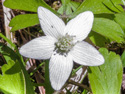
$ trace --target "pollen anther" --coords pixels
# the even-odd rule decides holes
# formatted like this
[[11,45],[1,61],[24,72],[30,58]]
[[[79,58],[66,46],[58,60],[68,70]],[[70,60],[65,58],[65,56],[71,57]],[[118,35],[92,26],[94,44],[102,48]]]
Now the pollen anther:
[[58,39],[58,42],[55,43],[56,47],[56,49],[54,49],[58,52],[56,53],[64,54],[68,53],[72,48],[74,45],[73,41],[74,37],[75,36],[71,36],[67,34],[66,35]]

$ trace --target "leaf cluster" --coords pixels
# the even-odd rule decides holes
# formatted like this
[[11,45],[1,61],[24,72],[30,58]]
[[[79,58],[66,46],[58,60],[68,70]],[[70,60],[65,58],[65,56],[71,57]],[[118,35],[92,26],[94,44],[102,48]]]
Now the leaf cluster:
[[[123,0],[85,0],[82,2],[77,2],[70,0],[61,0],[61,2],[62,6],[56,11],[51,8],[44,0],[7,0],[4,2],[4,6],[12,9],[16,9],[20,10],[27,11],[27,14],[23,14],[15,16],[10,22],[9,26],[12,27],[11,31],[13,32],[29,27],[40,24],[39,23],[39,21],[37,13],[37,9],[40,5],[48,9],[58,16],[60,17],[67,22],[68,21],[84,11],[92,11],[94,14],[94,21],[92,30],[90,34],[89,35],[89,40],[86,41],[90,42],[91,41],[93,45],[100,49],[100,53],[104,56],[105,60],[105,64],[100,66],[94,67],[89,67],[88,70],[88,76],[93,94],[119,94],[120,92],[122,80],[123,69],[125,66],[125,50],[124,52],[125,46],[125,13],[123,5],[124,6],[125,6]],[[36,86],[40,86],[37,84],[38,85],[34,84],[31,83],[31,79],[28,73],[25,68],[25,63],[23,59],[19,53],[18,50],[17,46],[14,44],[2,34],[0,32],[0,37],[4,39],[7,43],[8,42],[11,47],[5,46],[4,44],[0,44],[0,52],[7,63],[3,65],[1,69],[0,80],[0,91],[6,94],[33,94],[35,93],[33,87]],[[54,91],[53,90],[50,85],[48,76],[48,61],[45,61],[47,64],[45,64],[45,71],[46,69],[45,76],[45,83],[41,85],[46,87],[46,94],[50,94]],[[116,43],[118,48],[122,49],[121,53],[118,56],[115,52],[109,51],[111,52],[107,51],[110,50],[108,45],[113,45],[111,44]],[[78,71],[81,67],[74,69],[73,75]],[[90,91],[88,91],[84,89],[82,93],[82,94],[86,94]],[[39,68],[38,66],[35,71],[31,72],[33,73],[32,76]],[[67,90],[67,92],[71,93],[71,92]],[[78,91],[77,93],[74,94],[78,94]]]

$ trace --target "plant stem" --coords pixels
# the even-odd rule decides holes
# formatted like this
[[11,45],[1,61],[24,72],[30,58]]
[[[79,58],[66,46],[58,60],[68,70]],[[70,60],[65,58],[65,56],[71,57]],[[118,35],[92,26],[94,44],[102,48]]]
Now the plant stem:
[[78,83],[72,80],[69,80],[68,83],[71,84],[76,85],[85,89],[91,92],[92,92],[90,88],[85,85]]
[[37,66],[39,67],[35,67],[37,68],[31,72],[30,75],[31,77],[36,71],[37,73],[37,71],[44,63],[43,61],[42,63]]

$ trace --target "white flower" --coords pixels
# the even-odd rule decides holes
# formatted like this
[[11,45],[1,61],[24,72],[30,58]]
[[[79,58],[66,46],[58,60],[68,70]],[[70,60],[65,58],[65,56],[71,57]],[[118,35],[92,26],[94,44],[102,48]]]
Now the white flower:
[[125,1],[123,0],[122,1],[125,6]]
[[79,64],[81,64],[87,66],[96,66],[100,65],[104,63],[104,59],[102,55],[91,45],[84,41],[81,40],[84,40],[86,38],[91,30],[93,22],[94,17],[92,12],[88,11],[82,13],[77,16],[73,19],[68,22],[66,26],[63,21],[49,10],[42,7],[39,7],[38,10],[38,15],[41,27],[45,34],[46,35],[32,40],[20,48],[20,54],[26,57],[37,59],[50,59],[49,66],[49,72],[50,80],[52,87],[56,90],[60,90],[65,83],[69,77],[73,67],[73,61]]

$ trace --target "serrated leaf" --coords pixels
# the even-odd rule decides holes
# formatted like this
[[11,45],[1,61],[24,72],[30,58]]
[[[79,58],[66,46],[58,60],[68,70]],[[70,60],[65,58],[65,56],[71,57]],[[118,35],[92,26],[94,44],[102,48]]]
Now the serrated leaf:
[[111,11],[103,4],[103,0],[84,0],[82,3],[77,9],[71,16],[71,18],[75,17],[77,15],[82,12],[90,10],[88,11],[92,11],[94,14],[107,13],[112,13],[112,11]]
[[21,70],[21,68],[18,62],[14,62],[13,60],[9,60],[8,63],[2,66],[2,75],[0,75],[0,91],[1,91],[6,94],[25,94],[25,90],[24,79],[23,74]]
[[[18,51],[17,53],[15,52],[10,48],[3,44],[0,44],[0,52],[4,57],[7,63],[11,61],[13,61],[19,64],[19,65],[21,69],[22,74],[23,72],[24,81],[25,93],[23,94],[34,94],[33,86],[30,80],[30,78],[23,64],[24,64],[24,63],[21,56],[18,54]],[[12,73],[19,73],[17,72],[21,73],[18,71],[12,71]],[[5,94],[7,94],[6,92]],[[13,94],[12,92],[11,94]],[[17,92],[16,94],[18,94]]]
[[104,48],[102,48],[99,50],[102,55],[104,56],[105,62],[104,64],[98,67],[89,67],[89,72],[88,76],[89,76],[90,83],[92,90],[93,94],[120,94],[122,79],[122,74],[123,72],[122,67],[122,63],[119,55],[117,55],[113,52],[108,52],[108,50]]
[[[38,24],[39,24],[38,15],[36,14],[25,14],[23,15],[19,15],[13,18],[10,23],[10,24],[8,25],[12,27],[11,31],[15,31],[21,29],[31,26]],[[41,15],[42,15],[42,14],[41,13]]]
[[121,56],[121,60],[122,60],[123,67],[125,67],[125,51],[124,51]]
[[121,27],[120,26],[120,25],[113,21],[105,18],[96,18],[95,17],[93,26],[92,30],[96,32],[105,37],[109,38],[109,39],[117,42],[120,43],[124,41],[124,33]]

